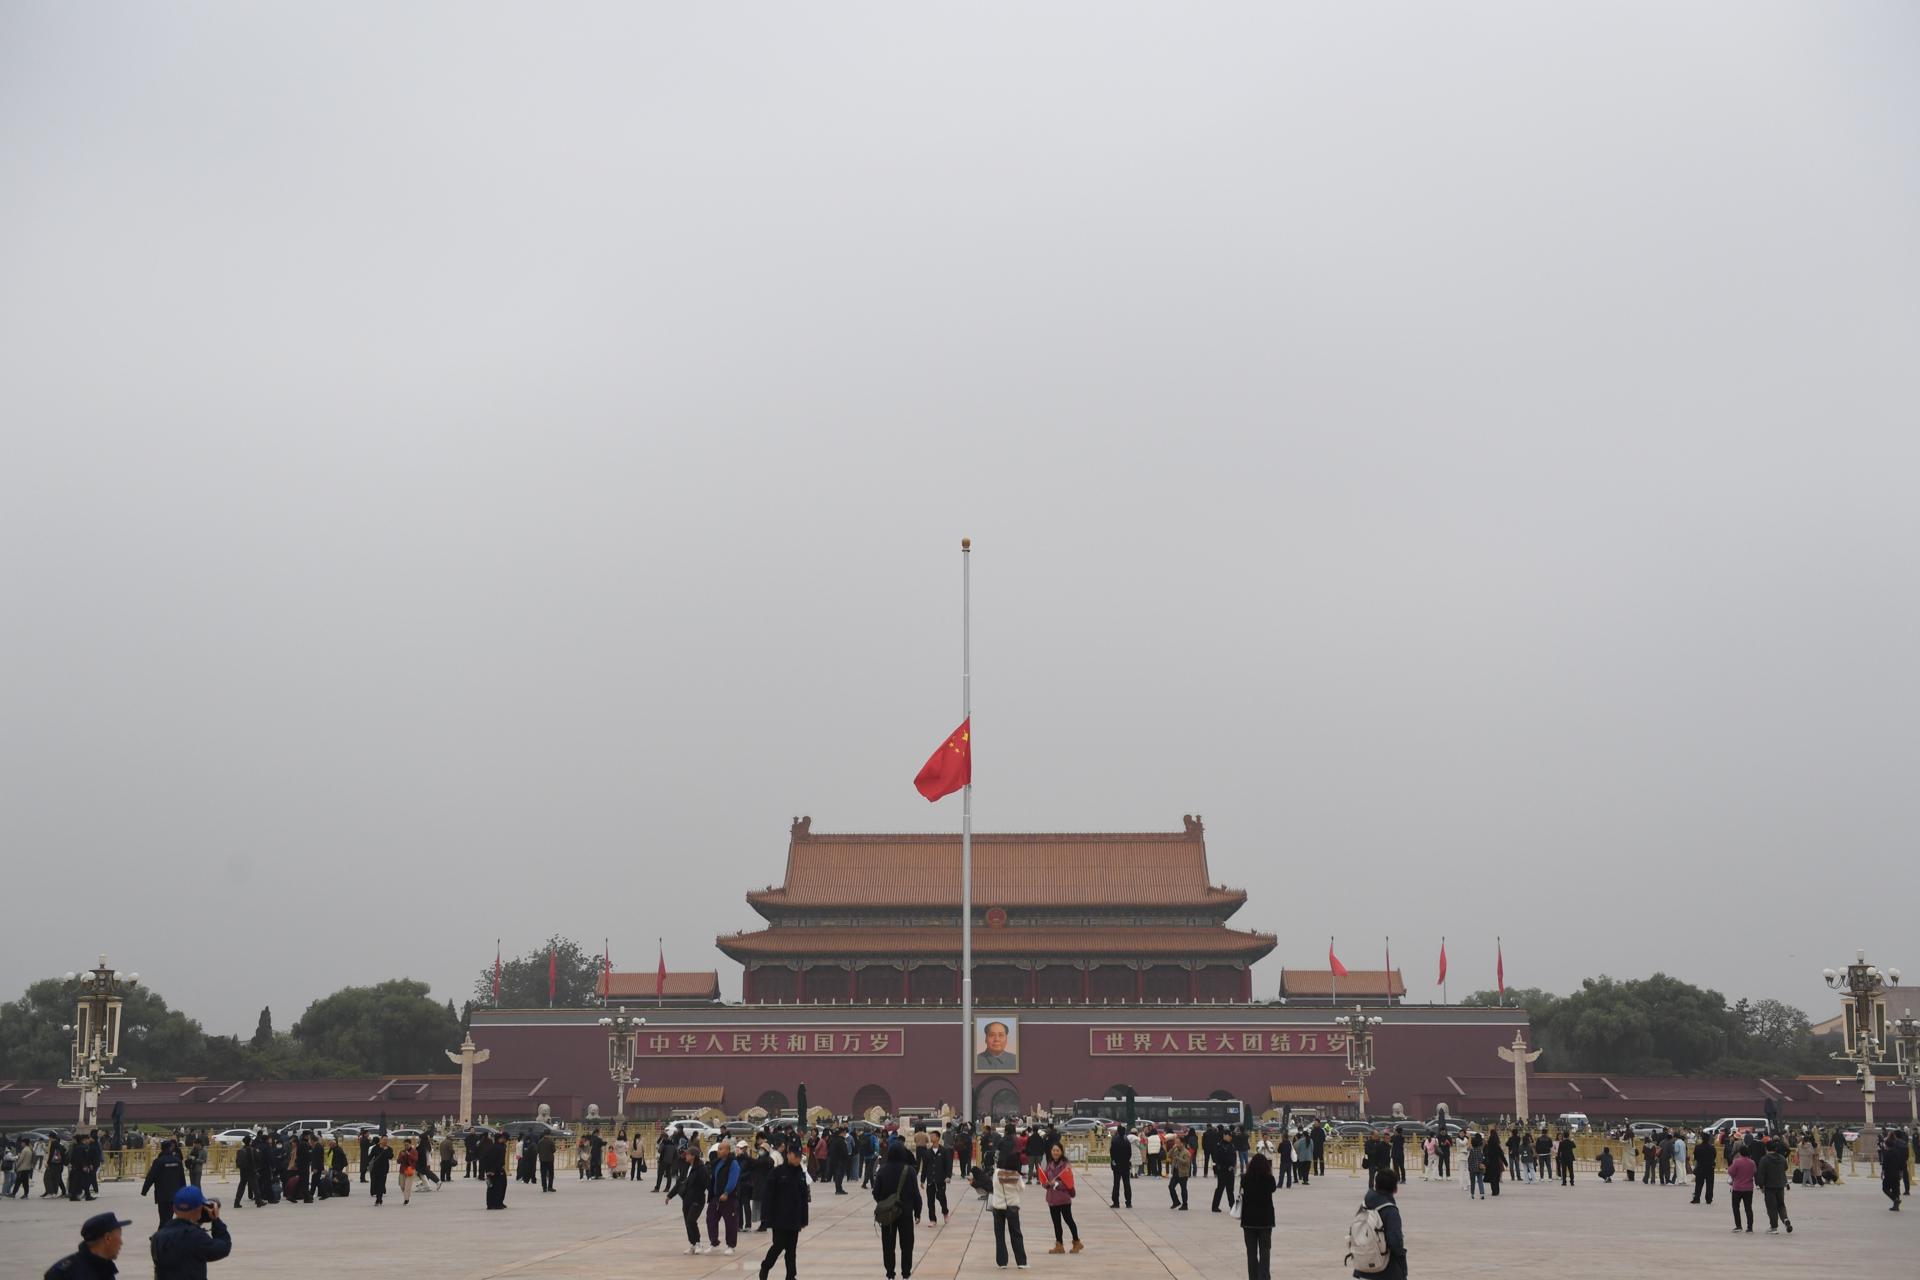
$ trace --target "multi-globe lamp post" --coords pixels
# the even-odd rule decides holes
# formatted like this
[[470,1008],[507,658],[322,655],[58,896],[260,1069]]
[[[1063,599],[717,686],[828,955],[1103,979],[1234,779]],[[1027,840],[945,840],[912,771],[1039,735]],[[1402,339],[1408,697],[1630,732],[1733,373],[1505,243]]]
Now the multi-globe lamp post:
[[616,1130],[624,1125],[624,1110],[629,1086],[637,1059],[637,1040],[640,1029],[646,1025],[645,1018],[631,1015],[622,1005],[614,1015],[601,1017],[598,1021],[600,1025],[608,1029],[609,1069],[618,1089],[616,1108]]
[[120,1048],[124,991],[139,984],[138,973],[118,974],[101,955],[97,968],[84,973],[66,973],[66,982],[80,981],[74,1022],[61,1028],[72,1036],[69,1077],[58,1082],[58,1087],[79,1090],[79,1124],[90,1127],[97,1125],[100,1094],[116,1083],[135,1084],[131,1076],[116,1066]]
[[1333,1020],[1346,1031],[1347,1068],[1350,1076],[1357,1084],[1360,1118],[1364,1120],[1367,1116],[1367,1079],[1375,1071],[1373,1038],[1375,1029],[1385,1023],[1382,1017],[1365,1014],[1361,1006],[1356,1006],[1354,1014],[1339,1016]]
[[1901,1081],[1906,1084],[1909,1091],[1910,1118],[1920,1124],[1920,1022],[1909,1008],[1901,1018],[1895,1019],[1891,1024],[1896,1063]]
[[1843,994],[1843,1050],[1833,1057],[1852,1062],[1860,1082],[1864,1111],[1864,1124],[1853,1151],[1865,1150],[1871,1155],[1877,1148],[1878,1137],[1874,1124],[1876,1085],[1874,1065],[1883,1061],[1889,1036],[1884,993],[1888,984],[1899,985],[1900,971],[1891,967],[1884,972],[1866,960],[1864,950],[1858,950],[1855,961],[1841,971],[1829,968],[1822,972],[1826,986]]

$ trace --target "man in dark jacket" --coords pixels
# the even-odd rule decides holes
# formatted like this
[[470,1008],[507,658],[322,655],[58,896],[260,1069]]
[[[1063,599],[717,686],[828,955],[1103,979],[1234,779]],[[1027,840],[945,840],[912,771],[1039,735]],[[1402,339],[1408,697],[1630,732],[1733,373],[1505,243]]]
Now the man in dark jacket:
[[80,1248],[74,1253],[58,1261],[45,1272],[44,1280],[111,1280],[118,1270],[114,1260],[119,1255],[122,1244],[122,1227],[132,1224],[130,1220],[118,1219],[115,1214],[107,1213],[88,1218],[82,1226]]
[[1374,1177],[1374,1189],[1369,1191],[1363,1200],[1363,1208],[1373,1210],[1379,1214],[1389,1256],[1387,1265],[1382,1271],[1366,1273],[1356,1270],[1353,1275],[1368,1280],[1404,1280],[1408,1275],[1408,1265],[1401,1218],[1395,1197],[1399,1182],[1392,1169],[1378,1171]]
[[706,1251],[700,1240],[700,1215],[706,1204],[709,1181],[708,1169],[699,1159],[695,1148],[690,1145],[679,1153],[683,1167],[674,1187],[666,1197],[668,1201],[678,1198],[681,1203],[685,1227],[689,1243],[686,1253],[695,1254]]
[[550,1131],[541,1135],[536,1145],[540,1182],[542,1192],[552,1192],[556,1190],[554,1183],[557,1147]]
[[1909,1147],[1904,1134],[1898,1130],[1891,1130],[1887,1134],[1881,1153],[1882,1183],[1883,1193],[1890,1199],[1890,1211],[1899,1211],[1904,1179],[1907,1175]]
[[1784,1223],[1789,1234],[1794,1230],[1787,1214],[1785,1204],[1787,1177],[1786,1161],[1777,1140],[1767,1144],[1765,1153],[1758,1162],[1756,1180],[1762,1192],[1771,1232],[1777,1232],[1780,1224]]
[[1236,1159],[1235,1149],[1230,1138],[1224,1133],[1215,1135],[1210,1154],[1211,1166],[1216,1182],[1211,1211],[1215,1213],[1221,1212],[1220,1205],[1221,1197],[1225,1197],[1229,1210],[1233,1207],[1235,1195]]
[[369,1172],[369,1163],[372,1150],[372,1140],[371,1131],[363,1129],[359,1131],[358,1150],[358,1165],[359,1181],[363,1183],[368,1182]]
[[237,1145],[235,1152],[235,1164],[237,1184],[233,1197],[233,1204],[236,1209],[242,1206],[250,1191],[253,1173],[253,1150],[249,1141],[244,1140]]
[[949,1154],[938,1132],[929,1135],[928,1145],[919,1152],[917,1161],[925,1192],[925,1211],[928,1221],[937,1224],[941,1212],[951,1216],[946,1197],[946,1189],[950,1174]]
[[171,1138],[163,1142],[159,1153],[148,1169],[141,1190],[142,1196],[152,1194],[157,1210],[157,1227],[165,1227],[173,1215],[174,1196],[187,1184],[186,1172],[175,1143]]
[[[209,1203],[199,1188],[188,1186],[176,1193],[173,1204],[174,1215],[150,1240],[155,1280],[206,1280],[208,1263],[222,1260],[230,1254],[232,1246],[230,1234],[220,1216],[218,1205]],[[203,1218],[209,1223],[211,1233],[200,1230]]]
[[1719,1153],[1711,1140],[1704,1140],[1696,1143],[1693,1156],[1694,1190],[1690,1203],[1701,1204],[1704,1192],[1704,1200],[1707,1205],[1713,1204],[1715,1174]]
[[1310,1132],[1312,1159],[1312,1175],[1322,1177],[1325,1173],[1325,1162],[1326,1132],[1321,1122],[1316,1120]]
[[795,1280],[797,1273],[797,1243],[800,1232],[807,1226],[810,1190],[802,1163],[802,1155],[798,1147],[790,1147],[785,1154],[784,1163],[773,1171],[768,1183],[766,1222],[772,1233],[772,1242],[758,1272],[760,1280],[767,1280],[775,1261],[784,1253],[786,1280]]
[[1109,1158],[1112,1177],[1111,1207],[1118,1209],[1124,1191],[1126,1206],[1131,1209],[1131,1174],[1132,1146],[1126,1125],[1122,1124],[1116,1129],[1110,1144]]
[[506,1206],[507,1179],[506,1162],[506,1144],[502,1135],[484,1135],[478,1161],[482,1176],[486,1181],[486,1209],[491,1210],[503,1210]]
[[888,1280],[895,1278],[896,1244],[901,1272],[910,1278],[913,1269],[914,1223],[922,1213],[922,1202],[911,1157],[905,1145],[897,1141],[889,1145],[886,1158],[872,1177],[871,1186],[876,1205],[875,1216],[880,1225],[883,1267]]
[[469,1178],[479,1177],[480,1135],[470,1130],[462,1136],[464,1152],[464,1177]]

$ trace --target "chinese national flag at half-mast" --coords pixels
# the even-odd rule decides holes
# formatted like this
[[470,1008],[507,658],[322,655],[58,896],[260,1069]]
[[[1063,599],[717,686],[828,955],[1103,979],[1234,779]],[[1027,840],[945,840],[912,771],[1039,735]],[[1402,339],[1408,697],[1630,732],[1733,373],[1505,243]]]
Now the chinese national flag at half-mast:
[[953,733],[929,758],[914,780],[915,788],[929,801],[935,801],[968,785],[971,779],[970,719],[961,724]]

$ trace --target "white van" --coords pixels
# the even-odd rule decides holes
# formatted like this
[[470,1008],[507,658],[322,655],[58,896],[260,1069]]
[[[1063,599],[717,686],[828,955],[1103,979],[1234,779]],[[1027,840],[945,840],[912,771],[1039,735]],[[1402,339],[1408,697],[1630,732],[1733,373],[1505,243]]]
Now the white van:
[[1770,1133],[1771,1126],[1765,1117],[1724,1117],[1713,1122],[1703,1130],[1703,1135],[1716,1140],[1724,1132],[1731,1132],[1736,1135],[1749,1131],[1754,1131],[1764,1134]]
[[1557,1118],[1557,1127],[1571,1132],[1582,1133],[1591,1131],[1591,1124],[1588,1116],[1584,1113],[1569,1112],[1560,1114]]

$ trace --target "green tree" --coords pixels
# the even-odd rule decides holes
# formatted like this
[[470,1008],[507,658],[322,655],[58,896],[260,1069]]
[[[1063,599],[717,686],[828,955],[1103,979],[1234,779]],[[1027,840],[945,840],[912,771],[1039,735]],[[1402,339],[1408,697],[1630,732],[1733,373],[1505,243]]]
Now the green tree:
[[274,1030],[272,1024],[270,1007],[263,1007],[259,1017],[257,1026],[251,1041],[252,1046],[259,1049],[271,1046],[274,1040]]
[[1554,1070],[1653,1075],[1704,1073],[1725,1058],[1729,1045],[1727,1004],[1721,993],[1657,973],[1646,979],[1621,981],[1605,976],[1583,980],[1581,989],[1569,995],[1556,1009],[1551,1028]]
[[299,1057],[311,1066],[328,1062],[347,1065],[352,1071],[382,1074],[415,1074],[445,1069],[444,1050],[458,1042],[458,1021],[449,1009],[430,998],[428,984],[401,978],[369,987],[347,987],[312,1003],[292,1028],[291,1037]]
[[[577,1008],[600,1004],[598,993],[603,961],[600,954],[587,952],[574,941],[554,936],[535,950],[501,964],[499,1008],[546,1008],[549,1003],[549,956],[551,948],[556,964],[558,989],[553,1001],[558,1007]],[[487,962],[474,986],[474,1004],[483,1007],[494,1007],[494,964]]]
[[[62,1028],[73,1023],[81,983],[51,978],[31,983],[21,998],[0,1006],[0,1075],[39,1079],[59,1078],[70,1069],[72,1034]],[[207,1060],[205,1034],[197,1021],[169,1007],[161,994],[143,985],[123,988],[122,1026],[119,1065],[137,1076],[169,1077],[202,1072]]]

